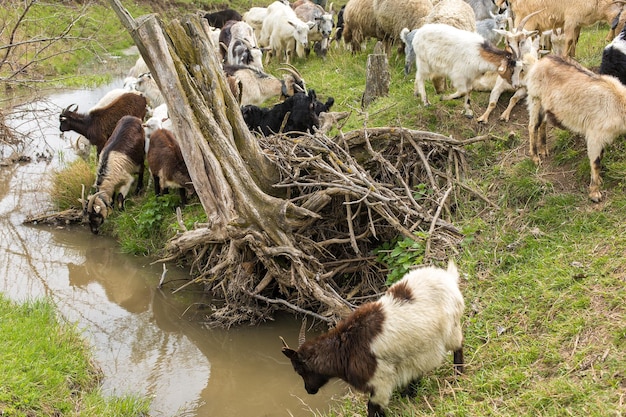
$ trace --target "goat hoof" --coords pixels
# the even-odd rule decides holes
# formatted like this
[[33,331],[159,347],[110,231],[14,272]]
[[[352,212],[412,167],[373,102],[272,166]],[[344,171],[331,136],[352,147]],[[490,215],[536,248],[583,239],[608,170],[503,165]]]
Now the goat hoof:
[[602,201],[602,193],[598,190],[594,190],[596,191],[592,191],[589,193],[589,197],[593,203],[598,203]]

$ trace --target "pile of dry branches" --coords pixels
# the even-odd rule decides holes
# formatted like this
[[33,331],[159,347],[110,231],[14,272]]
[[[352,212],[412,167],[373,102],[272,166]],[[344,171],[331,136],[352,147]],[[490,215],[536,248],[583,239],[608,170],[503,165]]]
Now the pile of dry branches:
[[[196,237],[191,231],[175,238],[169,246],[169,261],[186,256],[197,274],[194,282],[202,282],[207,290],[224,302],[214,307],[210,320],[225,326],[270,318],[276,309],[285,309],[314,316],[323,321],[332,322],[365,300],[378,295],[383,289],[388,270],[377,261],[376,248],[400,235],[416,239],[416,232],[426,236],[426,259],[430,262],[444,260],[453,253],[461,238],[460,230],[445,220],[451,205],[464,193],[483,198],[479,194],[461,185],[465,163],[463,146],[482,138],[462,142],[434,133],[397,128],[374,128],[354,131],[332,138],[320,133],[295,137],[278,135],[261,138],[261,146],[265,153],[279,168],[281,180],[274,186],[281,198],[311,213],[307,218],[290,221],[288,226],[293,235],[294,248],[273,248],[267,237],[243,225],[233,225],[228,243],[216,240],[207,240],[200,228]],[[335,311],[314,296],[323,293],[336,295],[346,307],[345,311]],[[306,263],[306,270],[316,271],[310,280],[293,263]]]

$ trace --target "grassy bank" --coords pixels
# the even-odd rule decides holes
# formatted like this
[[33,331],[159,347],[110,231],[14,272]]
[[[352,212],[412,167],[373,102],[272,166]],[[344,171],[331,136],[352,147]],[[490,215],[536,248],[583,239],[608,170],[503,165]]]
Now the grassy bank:
[[118,398],[104,398],[98,387],[102,376],[92,360],[89,346],[81,336],[78,330],[59,319],[52,304],[46,301],[36,301],[19,304],[10,301],[0,295],[0,376],[0,415],[13,417],[26,416],[77,416],[86,417],[109,416],[114,417],[147,415],[148,401],[132,397]]
[[[364,86],[367,55],[373,50],[370,42],[367,51],[353,55],[340,48],[331,50],[325,61],[314,56],[294,63],[322,99],[332,95],[337,100],[333,110],[353,112],[343,130],[347,131],[365,126],[397,126],[432,131],[462,139],[488,134],[489,139],[466,148],[469,169],[463,181],[480,190],[496,207],[478,199],[454,198],[455,210],[448,219],[466,233],[456,259],[464,277],[462,288],[468,308],[464,321],[467,371],[463,377],[454,380],[450,364],[424,379],[416,399],[393,398],[389,414],[393,416],[553,416],[584,415],[596,417],[621,416],[626,413],[626,375],[623,364],[626,359],[626,224],[622,217],[626,206],[624,142],[619,141],[606,149],[603,170],[605,201],[597,205],[588,201],[589,164],[582,138],[553,127],[549,132],[550,157],[538,168],[527,157],[527,113],[522,102],[516,107],[508,124],[497,120],[511,94],[504,95],[487,126],[462,117],[462,103],[439,101],[429,84],[427,89],[433,105],[425,109],[413,95],[413,78],[403,76],[403,58],[394,52],[390,58],[391,86],[389,96],[378,100],[366,110],[361,109],[360,100]],[[151,191],[143,197],[133,199],[126,214],[115,213],[107,225],[109,232],[127,240],[128,250],[141,253],[155,253],[176,224],[171,208],[157,203]],[[587,67],[598,68],[607,27],[599,25],[583,30],[577,58]],[[364,414],[366,400],[360,396],[329,414],[338,417]],[[488,93],[475,92],[471,98],[477,116],[487,107]],[[186,210],[182,218],[191,220],[199,214]],[[278,65],[273,63],[266,70],[275,74]]]

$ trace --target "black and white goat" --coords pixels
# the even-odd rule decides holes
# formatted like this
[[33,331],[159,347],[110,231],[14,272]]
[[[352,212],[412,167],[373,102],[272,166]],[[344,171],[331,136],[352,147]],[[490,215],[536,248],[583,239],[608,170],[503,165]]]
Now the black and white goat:
[[103,107],[94,108],[87,113],[78,113],[78,106],[73,104],[62,110],[59,117],[60,125],[60,131],[64,132],[72,130],[86,137],[92,145],[96,146],[98,154],[100,154],[119,121],[123,116],[130,115],[143,119],[146,113],[146,98],[138,93],[128,92],[117,97],[114,101]]
[[604,48],[599,73],[602,74],[611,75],[619,79],[622,84],[626,85],[626,27],[625,25],[621,32]]
[[[319,127],[319,113],[316,113],[316,106],[330,107],[318,102],[315,91],[310,89],[308,93],[297,93],[271,108],[261,108],[256,106],[250,105],[242,107],[242,114],[245,122],[251,132],[259,132],[266,136],[282,132],[305,132],[312,131],[314,127]],[[333,98],[326,102],[331,106],[334,101]]]
[[180,149],[172,132],[166,129],[157,129],[152,132],[150,136],[150,145],[148,149],[147,156],[148,166],[153,178],[155,190],[155,195],[159,196],[168,193],[169,188],[178,188],[180,193],[181,203],[184,206],[187,202],[187,196],[192,195],[195,191],[192,181]]
[[612,142],[617,137],[626,133],[626,88],[616,77],[597,74],[583,67],[571,59],[566,59],[553,55],[549,55],[536,62],[526,77],[526,83],[528,96],[530,155],[535,163],[539,163],[542,158],[548,155],[546,144],[546,126],[548,118],[555,124],[571,131],[585,136],[589,161],[591,168],[591,179],[589,187],[589,198],[596,203],[602,200],[600,167],[604,147]]
[[432,78],[436,86],[438,81],[447,76],[456,89],[455,93],[442,96],[442,100],[449,100],[464,97],[465,116],[472,118],[474,114],[470,108],[470,96],[473,81],[489,71],[495,71],[515,87],[519,84],[519,73],[514,73],[516,66],[516,55],[511,52],[493,47],[490,43],[477,33],[459,29],[445,24],[427,24],[416,30],[412,44],[416,57],[416,73],[414,94],[420,96],[424,105],[429,105],[424,83],[426,79]]
[[370,394],[368,405],[368,417],[382,417],[394,390],[400,387],[406,387],[442,364],[448,352],[453,351],[455,371],[463,373],[463,338],[461,319],[464,309],[464,300],[458,286],[459,275],[455,265],[451,260],[447,270],[434,267],[420,268],[407,273],[400,281],[391,286],[379,300],[362,305],[333,329],[311,341],[304,341],[302,336],[297,350],[290,349],[285,342],[282,351],[291,361],[293,368],[303,378],[306,391],[313,395],[332,378],[340,378],[358,390]]
[[144,130],[142,126],[142,120],[133,116],[123,116],[117,124],[109,140],[100,154],[99,159],[95,186],[97,191],[89,197],[84,208],[88,217],[91,231],[96,234],[115,204],[119,210],[123,208],[124,200],[130,189],[134,180],[133,175],[138,174],[136,193],[139,193],[143,187],[143,179],[145,152],[144,147]]

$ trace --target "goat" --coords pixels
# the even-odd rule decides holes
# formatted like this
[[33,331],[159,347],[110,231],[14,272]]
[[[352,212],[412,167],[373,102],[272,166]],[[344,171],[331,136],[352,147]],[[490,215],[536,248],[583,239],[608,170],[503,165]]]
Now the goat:
[[368,417],[385,417],[385,409],[395,388],[407,386],[438,367],[444,362],[447,352],[452,351],[454,366],[457,373],[463,373],[463,338],[461,319],[464,309],[464,300],[458,286],[459,275],[455,263],[450,261],[447,270],[434,267],[425,267],[408,272],[401,280],[391,286],[379,300],[361,305],[349,316],[337,324],[335,328],[313,340],[305,341],[301,330],[300,345],[297,350],[292,349],[283,341],[282,353],[289,358],[294,369],[303,379],[307,393],[314,394],[332,378],[340,378],[358,390],[370,394],[368,405]]
[[481,19],[476,22],[476,31],[487,40],[496,46],[500,43],[503,37],[498,31],[506,31],[509,19],[508,10],[503,13],[497,14],[490,13],[490,17],[486,19]]
[[[315,52],[321,56],[325,56],[327,51],[332,30],[334,25],[332,12],[328,13],[320,6],[309,0],[307,0],[294,9],[295,13],[303,22],[307,22],[312,21],[316,23],[309,30],[307,36],[309,44],[317,42],[319,45],[319,50]],[[308,57],[311,48],[308,45],[305,49],[305,53]]]
[[208,22],[210,26],[221,29],[226,22],[230,20],[241,21],[242,17],[240,13],[233,9],[225,9],[219,11],[205,14],[204,17]]
[[332,39],[338,42],[342,39],[342,38],[344,27],[344,13],[346,6],[347,5],[343,5],[340,9],[337,16],[337,19],[335,35]]
[[603,50],[601,63],[599,71],[600,74],[611,75],[619,79],[622,84],[626,85],[626,25],[619,34]]
[[166,129],[157,129],[152,132],[150,136],[150,145],[147,154],[147,160],[149,169],[153,177],[155,191],[155,195],[159,196],[164,193],[167,194],[169,188],[178,188],[182,206],[187,205],[187,196],[195,192],[190,176],[179,146],[176,141],[172,132]]
[[612,76],[595,74],[574,61],[553,55],[548,55],[537,62],[531,69],[526,79],[528,97],[530,154],[533,161],[538,164],[542,158],[548,155],[546,144],[546,118],[550,119],[553,123],[585,136],[591,169],[591,179],[589,187],[589,197],[594,203],[602,200],[601,191],[600,165],[604,147],[609,144],[618,136],[626,133],[626,87],[620,83],[618,79]]
[[156,82],[152,76],[150,72],[139,75],[135,84],[135,89],[143,94],[146,98],[148,106],[149,106],[153,109],[166,102]]
[[97,235],[100,227],[114,206],[114,201],[118,209],[123,209],[124,200],[130,189],[134,180],[133,174],[138,174],[136,193],[140,192],[143,187],[143,177],[145,153],[144,142],[144,132],[141,119],[133,116],[124,116],[118,122],[110,138],[99,157],[95,187],[97,192],[89,197],[85,210],[88,216],[91,232]]
[[269,46],[269,50],[266,56],[266,63],[269,63],[272,56],[276,56],[281,61],[284,57],[284,62],[289,63],[291,58],[294,53],[301,58],[305,56],[305,48],[308,43],[308,32],[315,24],[315,22],[304,22],[298,18],[293,9],[289,6],[279,1],[275,1],[267,7],[267,15],[264,19],[259,40],[259,45],[264,46]]
[[500,120],[508,121],[511,113],[516,104],[527,95],[524,80],[525,76],[529,71],[532,66],[536,63],[539,58],[539,43],[540,39],[538,36],[534,38],[528,37],[519,47],[521,56],[521,60],[518,64],[519,68],[519,78],[520,82],[518,86],[514,87],[499,75],[495,80],[495,84],[491,90],[488,106],[483,115],[476,120],[480,123],[486,123],[492,111],[494,110],[501,95],[505,91],[516,91],[510,99],[507,107],[500,116]]
[[507,5],[503,3],[499,6],[494,3],[494,0],[465,0],[472,8],[475,14],[476,21],[478,21],[490,18],[492,14],[499,14],[503,12]]
[[[530,19],[527,26],[531,30],[545,31],[557,27],[563,27],[565,35],[565,45],[564,54],[574,58],[581,27],[591,25],[598,21],[605,20],[614,30],[625,3],[620,0],[598,0],[594,1],[582,0],[563,1],[541,0],[508,0],[510,10],[515,19],[515,26],[529,14],[538,10],[544,11]],[[496,5],[501,5],[506,0],[496,0]]]
[[251,66],[235,66],[225,65],[223,69],[225,73],[232,93],[239,101],[240,105],[260,105],[269,98],[276,97],[286,98],[298,91],[304,91],[305,87],[303,78],[296,69],[292,67],[280,69],[289,72],[280,79]]
[[145,61],[142,56],[139,56],[136,61],[134,65],[129,71],[127,77],[131,77],[135,78],[139,77],[139,75],[150,71]]
[[308,93],[297,93],[271,108],[262,108],[255,106],[243,106],[241,110],[245,122],[251,132],[259,132],[266,136],[280,132],[303,132],[312,131],[314,127],[319,127],[319,119],[316,113],[316,92],[310,89]]
[[512,52],[495,48],[481,36],[476,33],[462,30],[443,24],[427,24],[418,29],[414,36],[412,45],[416,55],[416,73],[414,94],[420,96],[425,106],[430,104],[426,95],[424,82],[426,78],[433,78],[435,83],[443,77],[448,76],[453,86],[458,90],[454,94],[443,96],[441,100],[448,100],[461,97],[465,98],[464,108],[466,117],[474,117],[469,105],[472,82],[487,71],[496,71],[504,78],[515,86],[519,83],[519,77],[514,72],[516,65],[516,58]]
[[99,107],[84,114],[78,113],[78,105],[72,104],[62,110],[59,117],[60,125],[60,131],[63,132],[72,130],[86,137],[92,145],[96,146],[98,155],[100,154],[105,145],[115,128],[118,122],[123,116],[130,115],[143,119],[146,113],[146,98],[142,95],[130,92],[126,92],[104,107]]

